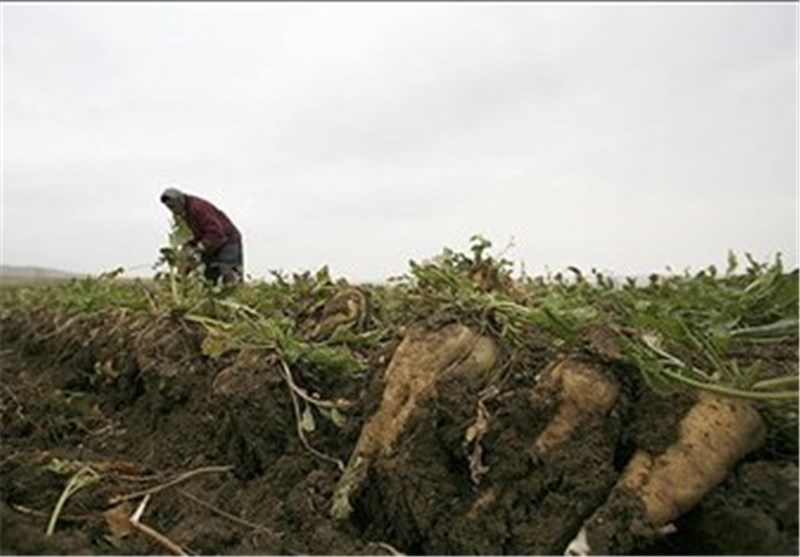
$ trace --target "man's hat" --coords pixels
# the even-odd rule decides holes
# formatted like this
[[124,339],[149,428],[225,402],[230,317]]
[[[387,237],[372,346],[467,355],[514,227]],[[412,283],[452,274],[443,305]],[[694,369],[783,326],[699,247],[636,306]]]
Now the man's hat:
[[166,202],[169,200],[173,200],[178,201],[184,198],[184,193],[179,190],[171,187],[164,190],[160,198],[161,202]]

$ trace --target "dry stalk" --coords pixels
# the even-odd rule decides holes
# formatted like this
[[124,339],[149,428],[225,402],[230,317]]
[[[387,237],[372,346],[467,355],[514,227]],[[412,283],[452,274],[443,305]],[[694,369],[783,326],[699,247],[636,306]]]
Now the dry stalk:
[[234,466],[227,465],[225,466],[212,466],[199,468],[179,475],[171,480],[156,486],[124,495],[115,496],[109,500],[112,505],[128,500],[148,495],[157,493],[199,475],[207,473],[220,473],[230,471]]
[[178,493],[210,511],[235,523],[257,530],[266,532],[274,535],[276,533],[268,528],[263,526],[246,520],[225,511],[197,497],[183,489],[179,489]]
[[27,419],[23,412],[23,406],[13,391],[6,385],[4,385],[4,389],[8,394],[16,406],[15,409],[15,413],[20,420],[24,421]]
[[43,335],[37,337],[36,341],[40,342],[57,336],[72,325],[74,323],[78,321],[83,317],[85,317],[85,314],[78,314],[68,319],[63,323],[58,326],[52,331]]
[[159,475],[140,476],[132,475],[127,474],[115,473],[114,478],[122,481],[135,482],[150,482],[162,479],[163,476]]
[[145,507],[150,498],[150,494],[147,494],[143,499],[138,507],[129,520],[130,525],[135,529],[157,543],[169,550],[172,554],[184,556],[189,554],[183,548],[162,534],[150,527],[140,522],[141,515],[143,514]]
[[148,526],[138,521],[131,521],[131,526],[141,533],[149,537],[156,542],[168,549],[172,554],[185,556],[189,554],[185,551],[177,544],[162,534]]
[[[21,505],[10,504],[10,507],[14,510],[22,514],[39,518],[49,518],[50,513],[29,508],[25,506]],[[60,514],[58,520],[62,522],[84,522],[90,520],[95,517],[92,515],[66,515]]]
[[298,386],[294,381],[290,370],[282,357],[278,357],[283,369],[285,379],[289,387],[296,395],[310,403],[322,408],[335,409],[345,409],[350,408],[355,404],[351,401],[342,399],[333,401],[317,399],[307,394],[304,389]]
[[[336,465],[341,472],[345,471],[345,464],[339,459],[330,456],[317,450],[310,444],[305,435],[302,425],[302,414],[296,391],[298,388],[293,383],[290,370],[283,358],[279,358],[284,374],[284,378],[289,386],[289,391],[296,419],[297,432],[303,446],[313,454],[321,459]],[[312,399],[312,402],[317,402]]]
[[395,548],[389,544],[385,542],[375,542],[376,545],[384,549],[394,556],[404,556],[405,554],[399,551]]

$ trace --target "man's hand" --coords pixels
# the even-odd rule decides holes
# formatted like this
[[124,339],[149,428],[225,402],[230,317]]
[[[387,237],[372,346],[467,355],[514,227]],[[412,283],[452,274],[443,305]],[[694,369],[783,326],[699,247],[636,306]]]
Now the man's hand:
[[188,243],[183,245],[180,252],[180,256],[176,261],[179,272],[182,276],[186,276],[201,264],[201,254],[196,245]]
[[197,244],[188,243],[183,246],[183,251],[186,256],[191,259],[199,260],[203,252],[203,245],[201,242],[195,243]]

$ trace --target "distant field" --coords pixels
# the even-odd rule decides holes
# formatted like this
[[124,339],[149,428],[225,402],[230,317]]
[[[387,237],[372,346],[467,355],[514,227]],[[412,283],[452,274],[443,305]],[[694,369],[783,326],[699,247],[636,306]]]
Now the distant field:
[[33,285],[38,284],[48,284],[68,282],[70,279],[76,277],[36,277],[30,276],[26,277],[22,276],[14,276],[0,275],[0,287],[7,286]]
[[7,284],[19,284],[41,282],[63,281],[68,279],[81,277],[78,274],[54,269],[40,267],[24,266],[0,265],[0,283]]
[[[55,276],[14,276],[0,275],[0,288],[7,287],[66,284],[75,279],[89,278],[78,275],[74,275],[61,277]],[[144,282],[151,282],[152,278],[130,277],[118,277],[114,280],[118,283],[123,283],[132,282],[138,280]]]

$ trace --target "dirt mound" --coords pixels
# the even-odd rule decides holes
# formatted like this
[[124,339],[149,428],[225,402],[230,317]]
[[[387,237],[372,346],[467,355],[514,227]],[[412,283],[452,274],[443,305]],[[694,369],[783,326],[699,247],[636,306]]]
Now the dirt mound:
[[[366,373],[346,376],[311,364],[291,368],[268,352],[243,348],[212,357],[203,354],[204,329],[177,316],[150,317],[128,312],[97,312],[70,320],[45,312],[5,317],[2,329],[2,445],[0,449],[0,548],[4,554],[153,554],[170,550],[163,540],[130,527],[129,518],[149,495],[138,522],[188,552],[199,554],[562,554],[587,521],[607,501],[633,455],[642,449],[660,455],[678,439],[678,423],[696,403],[696,395],[687,391],[660,394],[646,387],[635,369],[578,350],[567,355],[544,343],[533,359],[503,361],[493,340],[462,324],[419,325],[388,338],[364,358]],[[797,554],[797,442],[772,432],[763,445],[737,460],[728,476],[666,531],[644,521],[643,503],[632,497],[608,518],[623,525],[630,536],[605,548],[611,553],[710,553]],[[44,534],[65,487],[82,473],[85,483],[65,500],[51,536]]]

